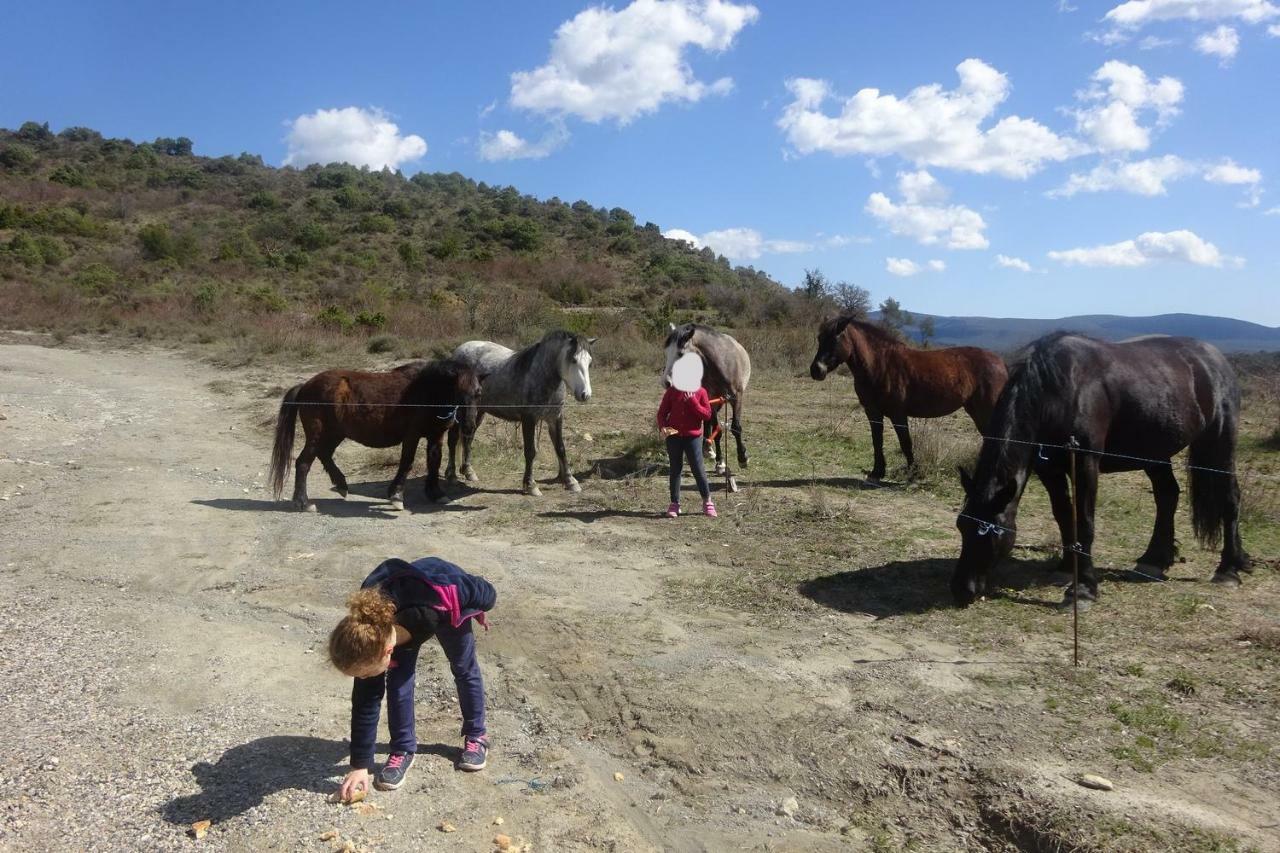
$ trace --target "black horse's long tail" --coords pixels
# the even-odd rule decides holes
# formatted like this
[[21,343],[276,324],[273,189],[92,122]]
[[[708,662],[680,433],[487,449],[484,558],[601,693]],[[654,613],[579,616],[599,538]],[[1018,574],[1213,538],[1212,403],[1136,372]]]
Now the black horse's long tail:
[[279,500],[283,490],[288,466],[291,460],[298,410],[296,400],[303,385],[301,383],[289,389],[284,395],[278,415],[271,461],[270,480],[274,497]]
[[1191,444],[1188,455],[1188,470],[1193,528],[1197,539],[1206,547],[1215,548],[1219,545],[1223,531],[1223,524],[1228,512],[1236,513],[1239,502],[1239,489],[1235,471],[1235,453],[1237,437],[1237,409],[1228,409]]

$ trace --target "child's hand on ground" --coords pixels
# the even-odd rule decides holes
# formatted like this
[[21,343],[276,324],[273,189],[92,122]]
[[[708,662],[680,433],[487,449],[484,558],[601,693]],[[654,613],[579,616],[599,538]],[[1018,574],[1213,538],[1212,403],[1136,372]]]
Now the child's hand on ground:
[[351,800],[356,791],[361,790],[367,793],[369,788],[369,773],[367,769],[354,769],[347,773],[338,792],[339,801],[346,802]]

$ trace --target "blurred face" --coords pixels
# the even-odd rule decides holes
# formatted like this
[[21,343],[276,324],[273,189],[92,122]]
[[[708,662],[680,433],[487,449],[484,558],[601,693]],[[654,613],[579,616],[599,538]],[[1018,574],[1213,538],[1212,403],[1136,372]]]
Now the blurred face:
[[384,648],[381,657],[376,660],[360,666],[349,669],[343,674],[356,678],[371,678],[385,673],[389,667],[392,653],[395,647],[395,635],[393,631]]

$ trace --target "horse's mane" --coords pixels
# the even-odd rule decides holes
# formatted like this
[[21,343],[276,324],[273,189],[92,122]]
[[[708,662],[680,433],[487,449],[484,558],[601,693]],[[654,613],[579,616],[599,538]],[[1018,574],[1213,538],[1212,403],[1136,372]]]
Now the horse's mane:
[[862,319],[855,315],[847,314],[834,319],[833,335],[839,335],[850,325],[854,326],[863,334],[877,343],[883,345],[902,345],[902,341],[888,331],[877,325]]
[[1070,379],[1058,354],[1064,339],[1075,338],[1097,343],[1095,339],[1073,332],[1058,330],[1041,337],[1027,345],[1011,359],[1008,381],[1002,394],[992,421],[992,431],[1001,437],[1010,437],[1015,432],[1034,435],[1046,427],[1050,429],[1065,425],[1066,401],[1065,389],[1070,388]]
[[450,358],[426,362],[405,389],[405,396],[416,396],[426,392],[437,392],[443,388],[451,392],[457,388],[457,379],[465,373],[474,370],[471,366]]
[[670,331],[664,341],[664,348],[670,345],[681,330],[687,327],[691,330],[690,335],[700,331],[716,334],[721,334],[717,330],[710,326],[700,323],[695,322],[683,324]]
[[539,341],[524,348],[511,357],[511,365],[516,371],[522,374],[527,373],[531,368],[534,360],[543,345],[557,345],[572,341],[576,344],[578,336],[566,330],[552,330],[544,335]]

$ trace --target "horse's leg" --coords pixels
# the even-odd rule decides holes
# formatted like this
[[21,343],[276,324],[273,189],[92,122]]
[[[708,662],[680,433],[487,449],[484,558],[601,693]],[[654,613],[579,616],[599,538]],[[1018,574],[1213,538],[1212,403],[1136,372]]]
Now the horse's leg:
[[741,399],[741,392],[734,397],[731,403],[732,411],[731,430],[735,439],[738,461],[741,467],[748,468],[749,460],[743,437],[743,433],[741,421],[741,416],[743,405]]
[[723,431],[720,427],[720,407],[713,407],[711,423],[714,437],[714,457],[716,461],[715,473],[729,476],[723,448]]
[[336,464],[333,454],[342,441],[342,436],[335,439],[328,439],[318,448],[318,456],[334,487],[345,500],[349,492],[348,484],[344,475]]
[[407,435],[402,443],[401,454],[397,471],[388,488],[388,498],[394,510],[400,511],[404,509],[404,485],[416,454],[420,436],[415,433]]
[[870,426],[872,438],[874,460],[872,470],[866,473],[869,481],[878,482],[884,477],[886,468],[883,446],[884,423],[879,412],[867,408],[866,413]]
[[[1077,598],[1082,610],[1098,598],[1098,580],[1092,557],[1095,527],[1095,511],[1099,468],[1097,455],[1084,453],[1083,458],[1077,456],[1077,469],[1075,482],[1076,500],[1077,542],[1073,545],[1078,547],[1077,560],[1079,582],[1073,588],[1069,587],[1064,597],[1063,608],[1070,608],[1073,598]],[[1064,554],[1074,546],[1067,540],[1071,536],[1068,528],[1064,542]]]
[[[1212,580],[1217,583],[1240,584],[1240,571],[1248,573],[1253,571],[1249,558],[1244,550],[1239,528],[1240,492],[1237,477],[1233,472],[1229,477],[1229,482],[1225,496],[1222,521],[1223,545],[1220,562]],[[1228,476],[1215,473],[1214,476]]]
[[1069,587],[1071,580],[1071,566],[1069,554],[1065,549],[1069,542],[1071,534],[1071,506],[1069,478],[1064,471],[1050,469],[1039,471],[1038,475],[1048,494],[1053,515],[1059,529],[1064,548],[1062,559],[1052,574],[1060,576],[1065,575],[1067,580],[1058,584]]
[[311,465],[316,457],[323,429],[323,422],[319,418],[307,419],[304,414],[303,419],[305,442],[295,461],[295,487],[292,501],[297,509],[316,513],[317,508],[309,499],[307,491],[306,482]]
[[581,487],[570,471],[567,459],[567,453],[563,435],[564,426],[562,415],[553,420],[548,422],[548,430],[558,461],[558,473],[557,480],[565,485],[570,492],[581,492]]
[[426,498],[430,502],[444,502],[445,494],[440,485],[439,471],[443,453],[443,434],[438,434],[427,438],[427,472],[424,486]]
[[541,492],[533,478],[533,467],[536,454],[536,439],[537,419],[531,415],[526,415],[521,418],[521,423],[523,439],[525,460],[525,470],[522,487],[525,494],[531,496],[540,496]]
[[484,412],[477,412],[475,419],[470,425],[462,425],[461,429],[463,446],[463,461],[460,473],[465,480],[471,483],[478,482],[478,478],[471,464],[472,446],[474,437],[483,418]]
[[457,478],[455,465],[456,451],[461,429],[456,421],[449,428],[447,437],[448,445],[448,464],[445,473],[445,480],[449,482],[456,482]]
[[1151,540],[1144,554],[1136,559],[1137,568],[1142,575],[1163,579],[1167,570],[1177,558],[1177,549],[1175,541],[1175,515],[1179,499],[1180,487],[1170,465],[1154,465],[1145,470],[1151,482],[1156,508],[1156,516]]
[[915,467],[912,439],[910,435],[909,420],[905,415],[890,417],[901,449],[906,460],[907,469],[909,473],[914,473]]

